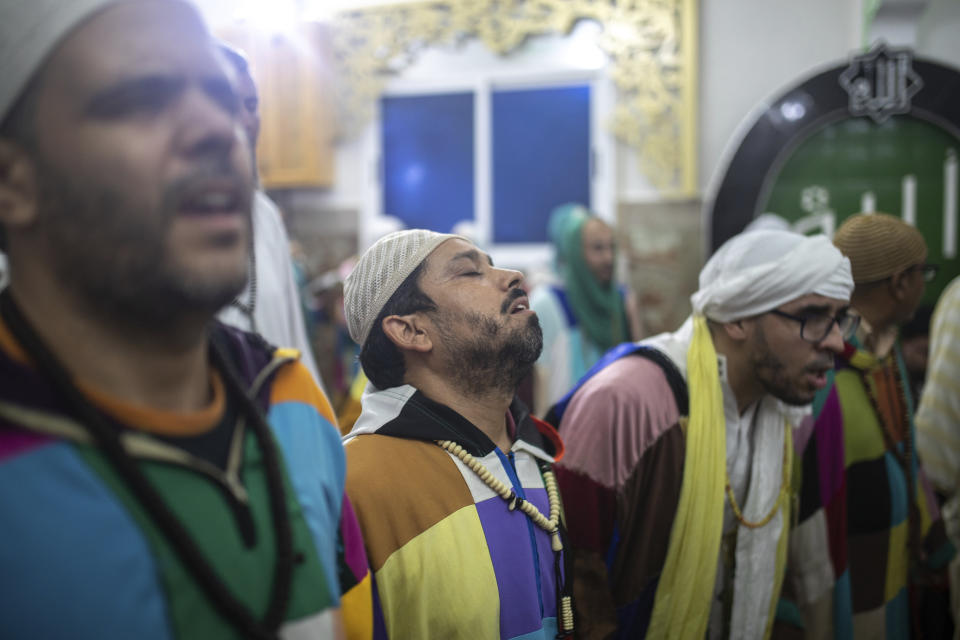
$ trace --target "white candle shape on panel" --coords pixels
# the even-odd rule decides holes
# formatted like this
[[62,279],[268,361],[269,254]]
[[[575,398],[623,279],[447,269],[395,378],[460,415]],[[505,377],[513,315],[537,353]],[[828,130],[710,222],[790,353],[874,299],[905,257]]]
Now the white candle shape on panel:
[[875,195],[872,191],[864,192],[861,197],[861,213],[872,213],[876,212],[876,200]]
[[915,175],[905,175],[902,180],[902,207],[901,214],[904,221],[912,226],[916,227],[916,196],[917,180]]
[[950,147],[947,151],[944,167],[944,199],[943,222],[943,250],[944,258],[955,258],[957,254],[957,229],[958,207],[957,197],[958,193],[958,162],[956,150]]

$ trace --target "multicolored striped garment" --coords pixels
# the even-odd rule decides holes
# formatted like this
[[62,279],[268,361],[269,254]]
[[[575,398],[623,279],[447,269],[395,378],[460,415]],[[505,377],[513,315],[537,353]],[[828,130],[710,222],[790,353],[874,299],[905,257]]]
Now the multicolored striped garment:
[[[574,580],[580,638],[644,638],[650,621],[659,579],[662,572],[681,490],[685,452],[685,437],[675,396],[662,367],[645,357],[627,355],[610,362],[605,359],[597,366],[606,365],[579,386],[562,413],[562,427],[571,452],[558,467],[557,474],[566,509],[575,515],[568,526],[575,551]],[[633,390],[644,389],[642,396]],[[680,400],[686,399],[685,387]]]
[[[574,579],[580,637],[600,640],[664,637],[663,625],[670,625],[671,637],[687,637],[689,630],[678,633],[675,622],[656,617],[656,602],[667,595],[684,599],[681,613],[690,614],[694,585],[667,564],[677,535],[701,550],[712,542],[702,528],[678,526],[680,506],[689,459],[687,366],[684,357],[690,348],[692,324],[687,322],[679,331],[612,348],[551,413],[548,419],[558,419],[568,453],[556,472],[570,521],[570,538],[575,552]],[[769,638],[786,560],[790,501],[780,499],[784,457],[789,458],[789,443],[785,443],[788,411],[769,395],[742,414],[724,373],[719,382],[723,402],[724,456],[730,484],[746,517],[759,522],[767,512],[773,515],[763,525],[749,530],[739,525],[724,494],[722,481],[703,494],[722,507],[722,535],[716,555],[704,554],[693,573],[707,584],[697,604],[709,638]],[[718,373],[726,371],[726,358],[717,357]]]
[[[924,468],[934,488],[947,497],[942,510],[947,535],[956,546],[960,540],[960,276],[952,280],[939,299],[931,322],[929,361],[926,379],[916,417],[917,435],[917,450],[924,463]],[[952,613],[955,621],[960,622],[960,557],[955,557],[949,568]]]
[[[604,354],[604,347],[598,345],[583,331],[565,288],[557,284],[545,284],[533,289],[530,294],[530,306],[537,314],[543,334],[543,350],[535,366],[536,386],[534,397],[534,413],[542,416],[568,392]],[[629,311],[625,311],[621,323],[626,329],[623,338],[627,340],[631,330]],[[618,289],[623,302],[620,307],[631,308],[628,304],[628,288],[619,285]]]
[[438,446],[435,440],[451,440],[461,445],[496,477],[547,516],[550,511],[542,474],[562,452],[562,445],[551,427],[532,418],[518,401],[511,406],[510,417],[516,426],[514,445],[508,453],[501,452],[483,432],[450,408],[433,401],[409,385],[365,394],[361,417],[345,440],[348,465],[347,491],[356,510],[372,568],[388,637],[396,639],[492,640],[497,639],[553,639],[557,633],[558,598],[565,572],[565,554],[553,552],[549,535],[519,510],[513,510],[459,459]]
[[935,487],[949,497],[958,493],[960,478],[960,277],[956,277],[944,291],[939,300],[931,323],[930,342],[930,356],[927,376],[916,418],[918,451],[924,462],[924,467]]
[[796,436],[798,452],[802,449],[799,523],[792,535],[787,599],[780,607],[781,618],[805,627],[807,637],[891,639],[912,637],[917,619],[911,609],[912,578],[930,577],[930,572],[943,570],[956,551],[947,540],[935,498],[914,452],[913,407],[907,377],[898,344],[887,358],[880,359],[854,344],[848,344],[827,387],[819,392],[813,404],[813,419]]
[[[0,636],[20,638],[73,638],[110,639],[235,638],[242,633],[217,611],[162,532],[83,427],[65,412],[63,399],[37,371],[5,326],[0,325],[0,592]],[[371,581],[355,516],[344,494],[345,460],[328,402],[294,353],[271,349],[257,337],[215,324],[214,333],[252,397],[265,409],[278,448],[293,543],[294,564],[281,638],[333,637],[338,605],[351,638],[370,638],[373,626]],[[204,417],[156,412],[108,401],[84,390],[92,404],[119,434],[123,446],[187,532],[231,594],[261,620],[270,598],[277,556],[263,454],[254,435],[222,397]],[[170,443],[164,436],[194,433],[212,418],[217,426],[233,419],[225,469]],[[223,394],[216,374],[212,385]]]

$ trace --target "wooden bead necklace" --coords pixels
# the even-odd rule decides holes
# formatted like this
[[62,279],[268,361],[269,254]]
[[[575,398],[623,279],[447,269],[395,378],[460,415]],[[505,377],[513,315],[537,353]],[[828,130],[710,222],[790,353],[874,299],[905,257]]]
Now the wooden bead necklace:
[[784,438],[782,461],[782,476],[780,493],[771,510],[764,518],[756,522],[750,521],[745,518],[734,496],[728,472],[725,471],[726,483],[725,488],[728,499],[735,517],[744,526],[751,529],[760,528],[769,523],[778,511],[781,505],[790,493],[790,483],[791,463],[789,459],[789,443],[788,438],[792,437],[788,424]]
[[[916,496],[916,480],[913,470],[914,461],[913,440],[907,395],[896,358],[892,352],[884,361],[880,361],[876,375],[883,378],[882,382],[875,378],[871,379],[871,371],[866,367],[859,370],[865,394],[877,419],[886,449],[894,456],[903,472],[907,486],[907,509],[908,549],[913,558],[922,560],[924,556],[921,544],[920,517]],[[897,424],[892,424],[887,420],[888,414],[882,411],[877,392],[881,383],[886,393],[886,403],[891,411],[889,418],[893,421],[900,420],[902,425],[903,451],[898,448],[897,440],[901,435]],[[891,415],[899,410],[900,415]]]
[[[550,508],[550,517],[546,517],[529,501],[518,496],[515,491],[500,480],[478,460],[464,449],[461,445],[449,440],[435,441],[442,448],[457,457],[470,469],[492,490],[507,502],[511,511],[518,509],[523,513],[535,524],[550,535],[552,550],[558,554],[563,550],[559,527],[560,509],[559,493],[553,471],[542,469],[542,477],[547,494]],[[568,635],[572,633],[574,623],[572,602],[570,596],[560,598],[559,624],[561,633]]]

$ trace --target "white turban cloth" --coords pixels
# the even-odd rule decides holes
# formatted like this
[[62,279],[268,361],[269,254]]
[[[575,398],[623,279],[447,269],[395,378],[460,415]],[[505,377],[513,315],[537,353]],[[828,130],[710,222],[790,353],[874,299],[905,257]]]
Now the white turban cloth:
[[5,118],[33,76],[62,39],[89,17],[118,0],[0,0],[0,122]]
[[708,318],[720,322],[729,322],[761,314],[804,295],[813,294],[848,301],[854,287],[850,262],[824,235],[808,237],[790,231],[774,230],[758,230],[737,235],[726,242],[707,262],[700,274],[698,291],[690,297],[694,313],[701,313]]

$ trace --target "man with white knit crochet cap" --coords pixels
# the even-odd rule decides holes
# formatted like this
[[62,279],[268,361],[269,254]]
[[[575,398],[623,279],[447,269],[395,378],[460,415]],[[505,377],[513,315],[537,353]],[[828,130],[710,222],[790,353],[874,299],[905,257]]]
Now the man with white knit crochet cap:
[[767,230],[744,233],[724,243],[700,272],[700,288],[691,298],[694,313],[677,332],[613,348],[547,416],[558,423],[568,451],[557,471],[575,555],[575,593],[582,638],[762,638],[769,633],[783,575],[790,508],[789,468],[792,451],[791,427],[796,426],[804,406],[826,382],[826,374],[856,321],[847,313],[852,285],[849,263],[826,237],[807,237],[784,231]]
[[150,639],[269,638],[339,638],[371,636],[374,623],[370,582],[355,518],[344,495],[344,454],[332,409],[295,352],[270,347],[259,337],[215,322],[216,313],[243,289],[247,276],[253,182],[250,147],[237,117],[238,101],[226,64],[195,6],[182,0],[3,0],[0,4],[0,229],[10,268],[10,283],[0,294],[0,632],[3,638]]
[[573,633],[572,606],[560,503],[551,465],[564,451],[554,429],[534,418],[515,397],[517,386],[530,371],[543,346],[537,315],[530,309],[519,272],[494,266],[489,256],[463,237],[424,230],[405,230],[383,237],[362,256],[344,284],[345,315],[351,336],[361,347],[360,362],[370,382],[362,401],[362,413],[345,439],[348,464],[347,490],[363,532],[388,635],[393,638],[495,639],[568,637]]

